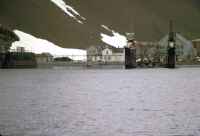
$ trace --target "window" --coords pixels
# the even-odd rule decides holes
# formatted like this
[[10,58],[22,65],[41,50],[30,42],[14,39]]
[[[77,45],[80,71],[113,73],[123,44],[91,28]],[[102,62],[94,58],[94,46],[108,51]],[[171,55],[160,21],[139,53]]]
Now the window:
[[108,56],[108,60],[111,60],[111,56]]
[[106,54],[109,54],[109,51],[107,49]]

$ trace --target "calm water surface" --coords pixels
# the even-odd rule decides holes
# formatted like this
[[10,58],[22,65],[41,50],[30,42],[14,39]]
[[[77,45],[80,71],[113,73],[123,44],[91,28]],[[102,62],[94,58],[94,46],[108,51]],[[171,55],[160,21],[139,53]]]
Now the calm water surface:
[[200,136],[200,68],[180,68],[175,70],[163,69],[145,69],[127,70],[120,69],[94,70],[84,70],[62,69],[55,69],[15,70],[0,70],[0,134],[7,136]]

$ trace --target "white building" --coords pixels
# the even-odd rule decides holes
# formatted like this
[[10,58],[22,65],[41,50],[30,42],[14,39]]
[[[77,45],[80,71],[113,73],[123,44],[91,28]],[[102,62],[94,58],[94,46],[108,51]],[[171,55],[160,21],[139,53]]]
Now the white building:
[[36,58],[37,64],[47,64],[53,62],[53,56],[49,53],[44,53],[40,54],[36,54]]
[[104,47],[105,46],[90,46],[87,50],[87,61],[90,62],[97,62],[102,61],[102,51]]
[[17,46],[16,51],[20,53],[24,53],[25,52],[25,48],[23,47],[18,47]]
[[87,53],[87,61],[90,62],[104,62],[104,63],[108,62],[112,63],[113,62],[124,62],[125,60],[124,52],[124,48],[116,48],[108,45],[104,45],[102,46],[92,46],[88,48]]
[[105,62],[124,62],[125,60],[124,48],[111,48],[107,47],[103,50],[102,51],[102,61]]

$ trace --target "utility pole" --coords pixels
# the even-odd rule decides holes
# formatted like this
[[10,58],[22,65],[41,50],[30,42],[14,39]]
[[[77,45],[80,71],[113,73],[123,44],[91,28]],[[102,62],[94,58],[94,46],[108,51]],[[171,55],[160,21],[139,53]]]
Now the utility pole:
[[173,22],[174,21],[170,20],[169,29],[169,37],[168,41],[167,56],[167,65],[166,63],[167,68],[175,68],[176,60],[176,41],[175,39],[176,35],[173,29]]

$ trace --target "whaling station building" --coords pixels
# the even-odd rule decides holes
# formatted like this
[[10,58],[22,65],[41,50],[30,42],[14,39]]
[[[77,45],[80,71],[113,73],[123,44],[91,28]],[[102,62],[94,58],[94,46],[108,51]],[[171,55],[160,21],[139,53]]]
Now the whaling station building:
[[[194,46],[192,42],[193,41],[188,40],[184,37],[178,33],[176,33],[176,38],[175,36],[176,44],[176,58],[177,62],[190,61],[194,60],[197,56],[197,50]],[[168,43],[169,36],[167,35],[161,39],[158,43],[160,50],[159,48],[160,52],[160,59],[163,60],[166,58]]]
[[[136,44],[136,56],[137,62],[143,61],[145,60],[147,61],[160,63],[164,64],[166,63],[166,59],[168,43],[168,35],[165,35],[160,41],[156,42],[151,42],[137,41]],[[120,63],[120,64],[124,63],[125,59],[125,55],[124,48],[117,48],[107,45],[100,45],[98,46],[90,46],[87,50],[87,62],[90,63]],[[191,41],[187,39],[178,33],[176,33],[176,56],[177,62],[183,63],[195,61],[195,60],[200,61],[200,39],[195,40]]]
[[87,50],[87,62],[90,63],[123,63],[124,61],[124,49],[122,48],[117,48],[107,45],[103,45],[101,46],[90,46]]

